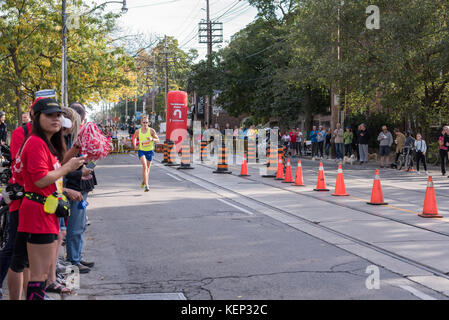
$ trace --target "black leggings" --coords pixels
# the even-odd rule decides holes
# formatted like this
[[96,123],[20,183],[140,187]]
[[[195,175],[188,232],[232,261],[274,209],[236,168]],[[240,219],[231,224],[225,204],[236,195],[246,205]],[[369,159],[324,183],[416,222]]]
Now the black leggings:
[[426,160],[424,154],[420,151],[419,150],[416,154],[416,161],[417,167],[417,171],[419,171],[419,168],[420,160],[422,160],[425,171],[427,171]]
[[446,162],[448,158],[448,152],[449,151],[440,149],[441,168],[442,175],[446,173]]

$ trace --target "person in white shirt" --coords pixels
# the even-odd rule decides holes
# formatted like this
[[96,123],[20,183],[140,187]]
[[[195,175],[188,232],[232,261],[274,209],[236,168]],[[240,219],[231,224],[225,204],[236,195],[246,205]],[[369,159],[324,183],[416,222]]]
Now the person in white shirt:
[[420,161],[422,160],[426,175],[427,173],[428,175],[425,156],[427,148],[425,140],[423,140],[421,135],[419,132],[416,136],[416,139],[414,143],[414,147],[416,151],[416,156],[417,174],[420,174],[419,167]]
[[300,158],[302,155],[302,145],[303,135],[299,128],[296,128],[297,144],[297,154],[299,154]]

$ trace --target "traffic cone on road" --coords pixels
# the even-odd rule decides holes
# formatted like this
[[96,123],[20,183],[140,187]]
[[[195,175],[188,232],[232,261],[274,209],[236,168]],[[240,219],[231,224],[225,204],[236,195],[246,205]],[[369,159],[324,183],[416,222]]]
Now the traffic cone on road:
[[372,190],[371,201],[366,203],[372,205],[386,205],[389,203],[385,203],[383,197],[380,180],[379,174],[379,170],[377,168],[375,171],[375,176]]
[[290,159],[287,160],[287,161],[285,177],[283,183],[293,183],[293,180],[291,168]]
[[249,176],[248,172],[246,159],[245,156],[243,156],[243,160],[241,168],[241,172],[240,172],[239,176]]
[[336,183],[335,190],[332,196],[350,196],[346,192],[343,174],[342,168],[341,164],[339,164]]
[[429,176],[428,179],[427,187],[425,197],[423,210],[421,214],[418,215],[425,218],[442,218],[442,215],[439,215],[437,206],[436,199],[433,182],[431,176]]
[[301,160],[298,160],[298,163],[296,173],[294,185],[297,186],[304,186],[302,170],[302,167]]
[[315,191],[328,191],[330,190],[326,188],[325,177],[324,172],[324,168],[322,162],[320,162],[319,173],[318,175],[317,186],[314,190]]
[[278,164],[276,177],[275,180],[284,180],[284,167],[282,159],[282,155],[279,154]]

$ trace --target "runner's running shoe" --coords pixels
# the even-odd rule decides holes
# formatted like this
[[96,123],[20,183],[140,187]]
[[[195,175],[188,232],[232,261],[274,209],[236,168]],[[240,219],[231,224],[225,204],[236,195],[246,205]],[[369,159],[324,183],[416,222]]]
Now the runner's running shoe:
[[144,191],[145,192],[151,191],[149,189],[149,188],[148,184],[147,186],[146,184]]

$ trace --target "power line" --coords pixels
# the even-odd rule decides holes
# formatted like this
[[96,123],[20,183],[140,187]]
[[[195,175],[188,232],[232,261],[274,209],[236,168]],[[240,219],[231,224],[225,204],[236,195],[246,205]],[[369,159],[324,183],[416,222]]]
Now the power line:
[[129,7],[127,8],[130,9],[146,7],[149,7],[161,5],[165,5],[171,3],[173,3],[178,2],[183,0],[170,0],[172,1],[167,1],[156,3],[144,5]]

